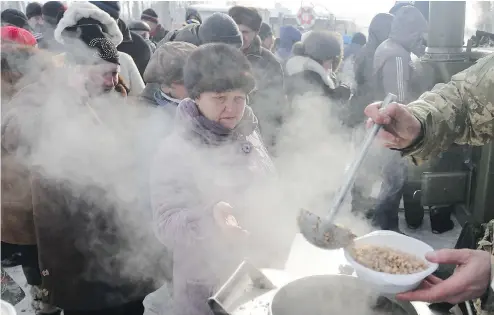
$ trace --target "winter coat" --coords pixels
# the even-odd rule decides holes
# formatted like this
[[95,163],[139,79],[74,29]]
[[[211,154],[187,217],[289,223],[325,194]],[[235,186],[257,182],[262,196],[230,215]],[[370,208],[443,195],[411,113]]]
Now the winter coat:
[[164,39],[168,32],[161,24],[158,24],[155,30],[150,33],[150,38],[153,42],[158,43],[162,40]]
[[200,24],[191,23],[179,29],[172,31],[168,32],[166,36],[162,40],[158,42],[157,47],[159,47],[163,44],[167,42],[174,41],[178,41],[187,42],[197,46],[201,46],[201,41],[199,37],[199,30]]
[[117,47],[118,51],[123,52],[131,56],[142,78],[142,76],[149,61],[153,52],[153,51],[149,43],[145,42],[147,41],[139,35],[134,32],[130,31],[131,41],[123,42]]
[[302,35],[300,31],[294,27],[290,25],[286,26],[282,26],[280,29],[280,39],[278,48],[276,52],[276,56],[283,64],[286,60],[292,56],[292,48],[295,42],[301,41]]
[[257,36],[249,47],[244,53],[251,64],[256,81],[256,90],[249,96],[250,105],[256,116],[259,120],[259,124],[262,137],[268,147],[273,146],[281,122],[283,110],[286,105],[286,99],[284,93],[284,76],[282,67],[273,54],[268,50],[261,46],[261,39]]
[[195,103],[190,98],[181,102],[178,108],[174,132],[163,142],[155,160],[151,178],[151,197],[154,215],[155,228],[160,241],[173,251],[174,262],[173,273],[173,290],[174,306],[176,314],[198,315],[211,314],[206,301],[231,274],[241,261],[245,254],[245,249],[241,242],[228,239],[220,230],[213,218],[213,206],[220,201],[229,202],[234,208],[233,213],[244,228],[255,226],[255,221],[263,214],[255,214],[256,208],[252,199],[248,197],[250,192],[269,178],[274,170],[270,159],[257,131],[257,121],[250,108],[246,107],[243,118],[237,127],[232,131],[208,120],[200,114]]
[[[113,110],[106,117],[104,110],[108,104],[125,106],[115,93],[115,101],[104,99],[104,103],[93,107],[100,119],[96,119],[84,102],[84,95],[75,90],[70,93],[68,85],[60,95],[61,82],[39,83],[29,86],[29,93],[19,94],[16,106],[23,116],[17,121],[20,125],[19,146],[16,153],[27,155],[30,162],[32,179],[31,185],[34,220],[43,285],[43,298],[46,303],[68,310],[95,310],[113,307],[140,299],[161,285],[164,278],[161,257],[165,252],[160,244],[154,243],[155,239],[149,229],[138,225],[146,222],[146,213],[139,208],[137,192],[135,179],[135,166],[128,148],[132,143],[124,145],[135,131],[129,121],[112,117]],[[113,123],[120,123],[126,127],[119,126],[119,132],[112,132]],[[122,172],[122,163],[132,171]],[[63,150],[57,150],[61,142],[65,143]],[[161,253],[156,258],[153,253]],[[127,135],[123,130],[130,130]]]
[[383,99],[389,93],[396,94],[398,102],[406,104],[414,99],[410,86],[413,69],[411,65],[411,52],[419,54],[418,50],[423,47],[422,43],[423,33],[427,31],[427,22],[418,9],[410,6],[399,10],[393,21],[388,39],[383,42],[376,50],[374,58],[373,70],[376,75],[377,89],[376,99]]
[[118,52],[119,56],[120,66],[120,73],[119,73],[122,77],[126,85],[130,89],[129,96],[138,96],[144,89],[145,85],[137,67],[134,61],[131,56],[123,52]]
[[2,124],[1,165],[1,231],[2,241],[10,244],[25,245],[32,245],[36,244],[36,236],[34,228],[34,222],[30,178],[30,172],[22,154],[16,154],[19,147],[18,135],[19,131],[12,110],[1,118],[3,118]]
[[354,75],[356,86],[354,94],[350,102],[348,120],[348,124],[353,127],[363,124],[365,120],[364,108],[369,104],[378,99],[376,95],[376,91],[377,86],[375,81],[373,65],[375,52],[377,48],[382,42],[388,38],[393,18],[392,14],[380,13],[374,17],[369,27],[369,32],[368,41],[355,57],[354,71]]
[[350,97],[350,91],[348,87],[339,85],[333,73],[330,74],[317,62],[308,57],[302,56],[296,56],[289,59],[286,65],[286,72],[287,76],[286,85],[286,92],[290,103],[298,102],[297,98],[318,97],[324,97],[334,105],[335,114],[340,112]]

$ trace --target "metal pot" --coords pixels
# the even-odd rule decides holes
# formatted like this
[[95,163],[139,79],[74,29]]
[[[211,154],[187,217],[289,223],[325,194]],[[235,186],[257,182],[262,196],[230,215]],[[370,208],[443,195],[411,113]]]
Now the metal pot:
[[[411,303],[376,296],[370,289],[365,287],[356,277],[336,274],[326,275],[316,275],[298,278],[280,270],[266,269],[259,270],[248,263],[244,262],[208,302],[215,315],[300,315],[304,314],[317,315],[330,315],[334,314],[357,315],[442,315],[446,313],[434,312],[429,309],[426,303],[417,302]],[[454,314],[462,314],[455,311]]]
[[270,305],[270,315],[298,315],[302,314],[321,315],[341,314],[352,315],[382,314],[397,315],[419,315],[410,303],[404,303],[377,296],[370,289],[363,286],[361,282],[355,277],[343,275],[316,275],[303,278],[293,281],[282,287],[277,291]]

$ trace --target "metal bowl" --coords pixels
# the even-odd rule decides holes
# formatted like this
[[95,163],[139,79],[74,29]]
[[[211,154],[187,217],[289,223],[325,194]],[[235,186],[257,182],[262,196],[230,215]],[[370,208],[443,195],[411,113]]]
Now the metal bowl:
[[366,288],[357,278],[351,276],[341,275],[317,275],[299,279],[289,283],[278,290],[275,295],[270,306],[270,315],[299,315],[303,314],[320,315],[337,315],[341,314],[350,315],[419,315],[411,303],[397,301],[377,296],[370,288]]

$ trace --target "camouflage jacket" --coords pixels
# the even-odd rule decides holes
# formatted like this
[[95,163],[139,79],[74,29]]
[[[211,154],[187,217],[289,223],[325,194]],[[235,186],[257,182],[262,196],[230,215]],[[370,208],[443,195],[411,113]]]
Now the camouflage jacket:
[[[483,145],[494,138],[494,53],[482,58],[476,64],[465,70],[453,76],[449,83],[436,85],[432,91],[424,93],[419,99],[409,104],[408,108],[422,124],[424,135],[423,139],[411,148],[407,149],[402,153],[411,157],[414,163],[419,164],[431,157],[436,156],[450,147],[453,143],[475,145]],[[494,314],[494,281],[484,296],[475,303],[479,314]],[[485,225],[485,235],[479,244],[479,250],[485,250],[493,254],[494,220]],[[491,282],[494,274],[494,256],[491,256],[492,265],[491,272]]]
[[424,129],[424,136],[422,140],[411,148],[407,149],[404,154],[412,157],[414,163],[419,164],[428,158],[433,157],[446,150],[454,143],[460,144],[483,145],[494,137],[494,53],[481,59],[473,66],[453,76],[449,83],[436,85],[432,91],[424,93],[419,99],[409,104],[409,109],[420,121]]
[[480,240],[479,245],[477,249],[487,251],[491,253],[491,283],[490,287],[484,296],[479,299],[475,301],[475,305],[478,315],[494,315],[494,250],[493,246],[494,242],[494,220],[491,220],[490,222],[484,225],[485,231],[484,237]]

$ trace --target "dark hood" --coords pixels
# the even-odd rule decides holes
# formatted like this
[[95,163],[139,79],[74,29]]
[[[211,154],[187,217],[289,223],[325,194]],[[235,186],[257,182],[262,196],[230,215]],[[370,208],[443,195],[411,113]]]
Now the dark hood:
[[193,8],[187,8],[186,11],[186,16],[185,21],[187,21],[193,19],[198,21],[200,25],[201,23],[202,25],[202,18],[200,14],[197,9]]
[[428,24],[424,17],[418,9],[412,6],[406,6],[400,9],[399,9],[392,23],[389,39],[390,39],[404,47],[407,51],[415,53],[420,47],[422,44],[422,37],[423,33],[427,32]]
[[368,47],[373,47],[374,50],[385,40],[387,39],[390,33],[393,20],[393,15],[386,13],[378,13],[372,20],[369,26],[369,31],[368,41],[366,45]]
[[233,140],[241,136],[250,136],[257,128],[258,123],[256,117],[249,106],[246,106],[244,114],[240,122],[233,130],[226,128],[215,122],[211,121],[201,114],[195,102],[190,99],[186,99],[181,101],[178,107],[176,116],[177,124],[181,128],[187,133],[191,132],[191,134],[199,138],[207,144],[220,144],[226,141]]

